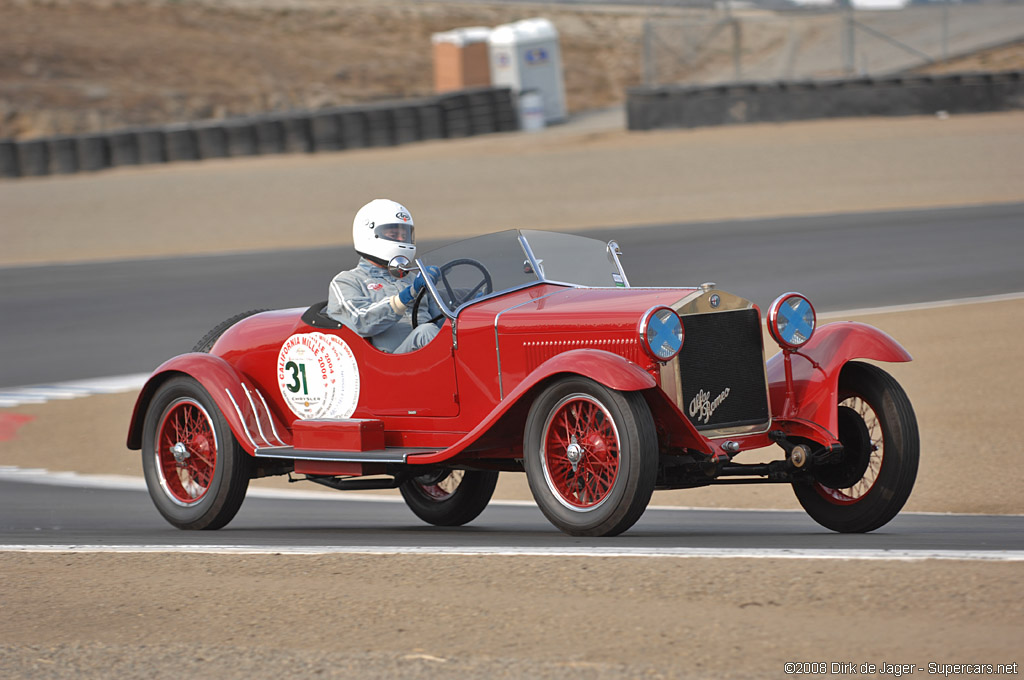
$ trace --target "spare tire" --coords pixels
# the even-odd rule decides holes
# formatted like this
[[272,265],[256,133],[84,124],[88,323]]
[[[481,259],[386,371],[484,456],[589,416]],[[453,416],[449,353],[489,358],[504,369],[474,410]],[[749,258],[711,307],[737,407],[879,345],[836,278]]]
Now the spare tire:
[[240,321],[261,312],[270,311],[265,309],[254,309],[236,315],[220,323],[211,330],[201,339],[196,344],[190,351],[208,353],[219,337],[228,329]]

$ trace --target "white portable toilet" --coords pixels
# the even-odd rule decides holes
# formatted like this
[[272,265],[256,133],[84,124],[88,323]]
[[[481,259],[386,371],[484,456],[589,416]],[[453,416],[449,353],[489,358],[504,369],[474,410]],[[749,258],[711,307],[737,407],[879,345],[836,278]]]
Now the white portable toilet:
[[490,31],[489,40],[491,80],[493,86],[508,86],[517,94],[531,91],[542,97],[545,123],[563,122],[567,117],[564,82],[558,34],[553,24],[545,18],[534,18],[499,26]]

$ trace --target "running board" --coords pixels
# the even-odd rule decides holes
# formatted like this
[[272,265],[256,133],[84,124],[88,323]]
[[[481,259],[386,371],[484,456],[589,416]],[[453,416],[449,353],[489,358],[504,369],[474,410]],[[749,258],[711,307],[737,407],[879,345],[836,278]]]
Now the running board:
[[254,455],[260,458],[276,458],[298,460],[348,462],[359,463],[406,463],[408,456],[419,454],[430,454],[437,453],[438,449],[411,448],[393,447],[380,450],[368,451],[349,451],[296,449],[292,447],[265,447],[256,449]]

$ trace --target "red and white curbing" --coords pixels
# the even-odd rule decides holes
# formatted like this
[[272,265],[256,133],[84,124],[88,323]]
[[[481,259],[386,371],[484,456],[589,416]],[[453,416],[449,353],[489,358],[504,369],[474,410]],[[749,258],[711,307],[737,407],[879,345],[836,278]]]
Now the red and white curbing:
[[8,388],[0,388],[0,407],[12,407],[30,404],[42,404],[50,401],[72,399],[102,394],[113,394],[141,390],[151,373],[140,373],[119,376],[69,381],[57,383]]

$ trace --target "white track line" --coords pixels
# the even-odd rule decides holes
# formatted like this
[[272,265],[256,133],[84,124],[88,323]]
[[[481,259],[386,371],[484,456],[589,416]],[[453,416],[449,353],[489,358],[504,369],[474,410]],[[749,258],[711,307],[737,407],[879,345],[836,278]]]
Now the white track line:
[[392,546],[306,546],[276,545],[268,546],[246,545],[215,546],[205,545],[146,545],[0,544],[0,552],[19,553],[176,553],[212,555],[394,555],[447,556],[561,557],[694,558],[844,560],[903,561],[941,560],[946,561],[1024,562],[1024,551],[1000,550],[975,551],[927,550],[887,550],[708,548],[664,547],[580,547],[540,548],[536,547]]
[[980,304],[1009,301],[1024,299],[1024,292],[1011,293],[936,301],[930,302],[888,306],[828,312],[819,315],[819,319],[830,319],[854,316],[908,312],[944,308],[972,304]]
[[[69,381],[50,384],[5,388],[0,388],[0,408],[11,407],[30,404],[42,404],[52,400],[71,399],[99,394],[121,393],[141,390],[150,374],[146,373],[139,373],[112,377]],[[856,316],[914,311],[940,308],[968,304],[979,304],[1024,299],[1024,292],[1014,293],[873,308],[869,308],[823,313],[818,317],[822,319],[833,319]]]

